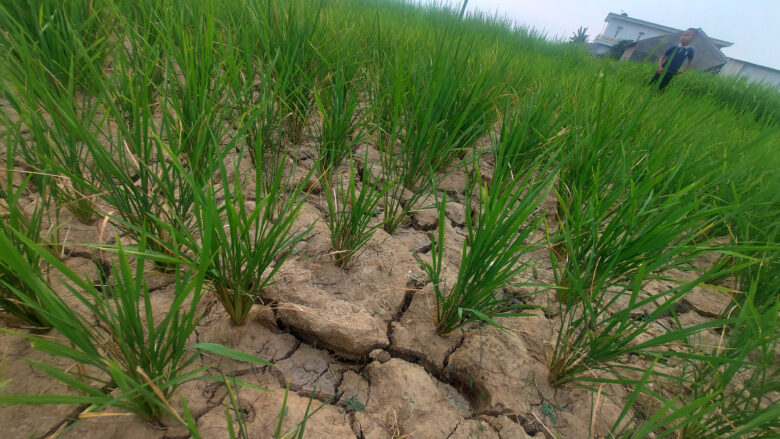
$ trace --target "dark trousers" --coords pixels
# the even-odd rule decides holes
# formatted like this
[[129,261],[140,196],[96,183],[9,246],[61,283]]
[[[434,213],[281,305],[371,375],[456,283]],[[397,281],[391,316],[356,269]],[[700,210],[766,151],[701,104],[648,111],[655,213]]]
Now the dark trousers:
[[[664,75],[659,85],[659,91],[663,91],[664,89],[668,84],[674,75],[674,73],[667,71]],[[661,75],[661,73],[655,73],[650,82],[649,85],[651,85],[657,81]]]

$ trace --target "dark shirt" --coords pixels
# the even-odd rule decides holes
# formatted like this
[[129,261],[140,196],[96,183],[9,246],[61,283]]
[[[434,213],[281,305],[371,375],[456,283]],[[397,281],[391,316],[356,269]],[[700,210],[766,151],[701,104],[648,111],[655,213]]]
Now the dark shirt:
[[681,46],[673,46],[666,50],[664,54],[666,58],[663,64],[664,66],[669,65],[667,71],[669,74],[673,74],[677,72],[685,61],[687,59],[692,60],[694,56],[694,49],[689,46]]

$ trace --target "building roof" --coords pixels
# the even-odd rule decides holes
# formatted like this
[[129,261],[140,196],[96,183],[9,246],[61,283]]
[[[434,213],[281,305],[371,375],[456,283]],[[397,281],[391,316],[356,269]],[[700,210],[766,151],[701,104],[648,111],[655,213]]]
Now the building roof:
[[[672,33],[683,32],[683,30],[654,23],[631,17],[626,14],[616,14],[611,12],[605,17],[605,22],[609,22],[610,20],[615,19],[633,23],[660,30],[665,32]],[[727,41],[714,38],[708,37],[714,44],[720,48],[733,46],[732,42]]]
[[[699,28],[699,34],[690,45],[697,51],[692,66],[698,70],[705,71],[716,69],[726,63],[727,59],[704,31]],[[662,55],[667,48],[676,44],[683,32],[684,31],[677,31],[671,34],[652,37],[628,44],[627,47],[636,47],[635,52],[640,58],[631,57],[636,60],[649,59],[656,60]]]

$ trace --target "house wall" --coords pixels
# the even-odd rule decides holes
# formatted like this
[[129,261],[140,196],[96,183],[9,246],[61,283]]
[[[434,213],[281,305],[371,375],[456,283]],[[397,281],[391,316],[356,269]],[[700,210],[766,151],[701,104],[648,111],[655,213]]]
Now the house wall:
[[727,75],[745,77],[752,82],[762,82],[780,89],[780,71],[760,66],[742,62],[738,60],[729,60],[720,71],[720,74]]

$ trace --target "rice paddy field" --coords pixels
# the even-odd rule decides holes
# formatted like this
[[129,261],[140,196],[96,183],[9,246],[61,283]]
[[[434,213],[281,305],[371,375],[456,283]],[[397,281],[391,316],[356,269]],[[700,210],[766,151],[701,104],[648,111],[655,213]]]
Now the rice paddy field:
[[655,66],[592,58],[581,45],[552,40],[504,19],[444,6],[388,0],[78,0],[1,0],[0,7],[0,422],[3,438],[735,438],[780,437],[780,374],[778,367],[780,168],[780,93],[770,88],[693,71],[677,78],[663,95],[646,85]]

